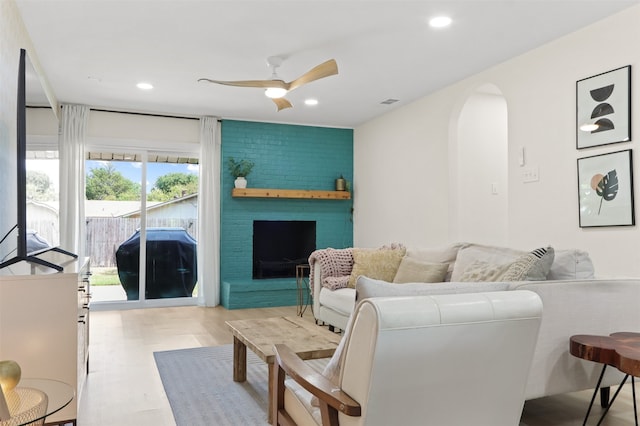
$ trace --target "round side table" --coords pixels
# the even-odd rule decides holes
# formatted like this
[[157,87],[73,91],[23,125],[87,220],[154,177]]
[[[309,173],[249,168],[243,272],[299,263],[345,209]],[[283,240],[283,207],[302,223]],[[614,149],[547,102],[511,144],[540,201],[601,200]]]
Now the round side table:
[[49,379],[26,379],[21,379],[17,387],[5,395],[8,407],[12,417],[8,420],[0,421],[0,426],[9,426],[42,425],[46,417],[60,410],[69,404],[75,396],[75,392],[72,386],[66,383],[60,381]]
[[604,364],[586,414],[583,425],[587,423],[595,397],[600,387],[607,366],[612,366],[623,372],[625,376],[598,421],[597,426],[601,424],[627,379],[631,377],[635,424],[638,425],[635,385],[635,377],[640,377],[640,333],[630,332],[617,332],[608,336],[594,335],[575,335],[570,337],[570,353],[574,356],[589,361]]

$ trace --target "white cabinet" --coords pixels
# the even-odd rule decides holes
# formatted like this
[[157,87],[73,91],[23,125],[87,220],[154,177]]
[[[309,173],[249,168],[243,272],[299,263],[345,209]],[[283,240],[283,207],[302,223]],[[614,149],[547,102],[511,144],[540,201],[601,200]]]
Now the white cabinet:
[[0,270],[0,360],[13,359],[21,365],[23,378],[41,378],[56,379],[74,386],[76,390],[76,398],[64,409],[47,418],[47,423],[57,423],[64,420],[75,421],[81,393],[88,369],[89,305],[90,291],[89,285],[90,267],[88,258],[81,261],[50,251],[40,256],[64,267],[64,271],[59,273],[51,269],[22,262]]

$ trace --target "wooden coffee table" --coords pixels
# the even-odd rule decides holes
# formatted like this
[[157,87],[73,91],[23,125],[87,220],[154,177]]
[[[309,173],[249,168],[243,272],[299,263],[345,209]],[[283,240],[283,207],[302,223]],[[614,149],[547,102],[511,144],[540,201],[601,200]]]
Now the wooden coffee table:
[[625,376],[603,413],[597,425],[600,425],[628,377],[631,376],[634,407],[635,424],[638,425],[634,377],[640,377],[640,333],[630,332],[617,332],[608,336],[592,335],[575,335],[570,337],[570,353],[579,358],[603,364],[603,367],[586,414],[583,425],[587,422],[594,400],[599,388],[607,366],[610,365],[625,373]]
[[273,382],[275,355],[273,349],[273,344],[285,344],[300,356],[304,360],[320,358],[327,358],[332,356],[342,336],[298,317],[278,317],[274,318],[225,321],[232,333],[234,338],[233,380],[237,382],[246,382],[246,348],[251,349],[257,356],[268,364],[269,378],[268,386],[269,396],[268,422],[272,424],[272,408]]

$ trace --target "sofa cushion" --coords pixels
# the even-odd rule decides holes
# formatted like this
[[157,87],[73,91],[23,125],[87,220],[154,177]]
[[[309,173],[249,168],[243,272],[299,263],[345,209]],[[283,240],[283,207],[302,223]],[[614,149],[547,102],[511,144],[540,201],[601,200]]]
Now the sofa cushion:
[[319,301],[322,306],[329,306],[333,310],[344,316],[349,316],[353,310],[355,297],[355,289],[351,288],[343,288],[335,290],[331,290],[325,287],[320,290],[319,297]]
[[396,297],[426,295],[469,293],[497,291],[509,290],[509,283],[499,282],[455,282],[433,283],[408,283],[400,285],[362,276],[358,278],[355,291],[356,293],[355,297],[356,303],[366,298],[377,297]]
[[499,278],[503,281],[541,281],[546,280],[551,266],[554,260],[554,249],[551,247],[537,249],[520,257],[510,265],[506,272]]
[[586,279],[594,278],[594,266],[587,252],[576,249],[555,250],[555,258],[547,277],[548,280],[563,280]]
[[306,424],[315,425],[320,425],[322,422],[318,399],[292,379],[285,379],[284,405],[287,409],[287,413],[297,425],[302,425]]
[[394,278],[402,259],[406,252],[405,247],[399,248],[389,248],[371,249],[353,248],[353,255],[354,263],[350,278],[348,287],[354,288],[357,277],[363,275],[373,278],[388,281],[392,281]]
[[445,281],[445,277],[447,273],[449,265],[446,263],[435,263],[423,261],[405,255],[402,259],[397,271],[393,280],[394,283],[425,282],[433,283]]
[[512,264],[508,263],[504,264],[494,264],[479,260],[476,260],[469,265],[465,270],[460,279],[461,282],[488,282],[501,281],[501,277],[508,271]]

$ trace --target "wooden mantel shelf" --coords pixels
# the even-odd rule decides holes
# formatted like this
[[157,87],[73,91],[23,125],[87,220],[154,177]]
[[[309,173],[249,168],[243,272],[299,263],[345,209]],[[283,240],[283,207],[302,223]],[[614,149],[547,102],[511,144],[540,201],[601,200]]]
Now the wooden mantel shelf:
[[232,188],[232,197],[257,198],[278,198],[301,199],[322,199],[345,200],[351,199],[351,195],[349,191],[334,191],[312,190],[282,189],[247,188],[246,188]]

